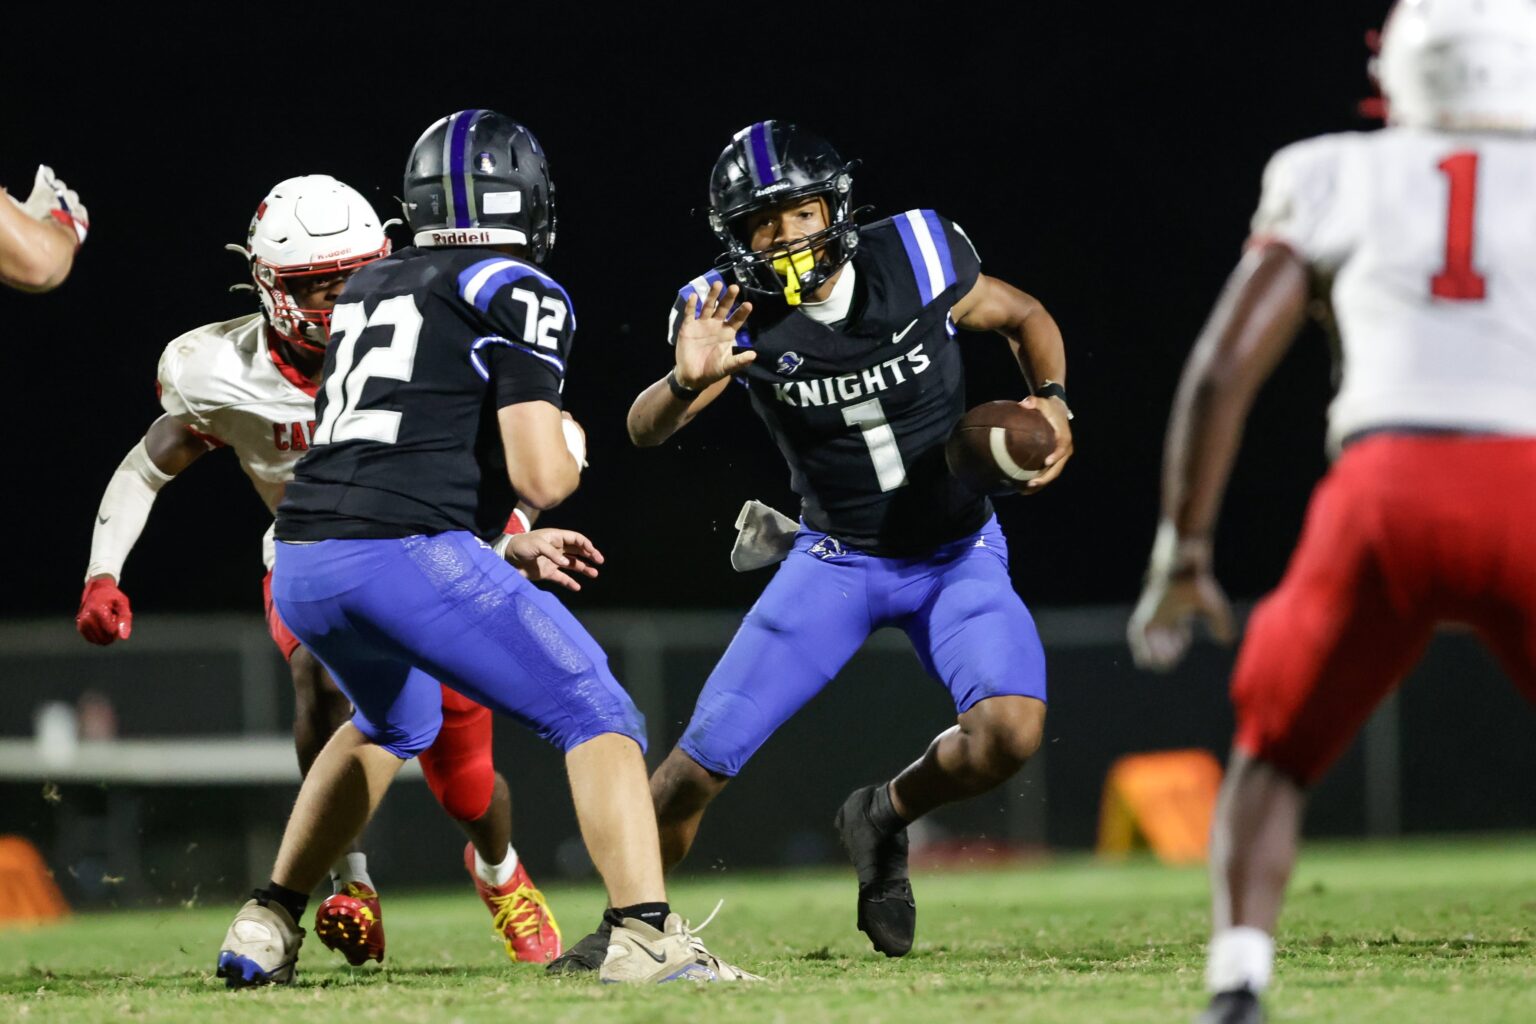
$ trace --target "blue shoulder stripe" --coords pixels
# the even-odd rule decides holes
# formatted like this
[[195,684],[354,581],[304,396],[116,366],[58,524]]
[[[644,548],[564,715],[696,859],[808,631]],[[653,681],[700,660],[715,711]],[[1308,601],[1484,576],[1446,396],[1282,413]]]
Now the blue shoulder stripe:
[[565,301],[573,334],[576,329],[574,307],[565,289],[551,277],[532,265],[504,257],[497,257],[476,262],[459,274],[457,281],[460,296],[464,301],[482,312],[487,311],[496,294],[501,288],[522,278],[532,276],[558,291]]
[[931,210],[913,210],[894,216],[892,220],[901,238],[914,274],[922,302],[925,306],[957,281],[947,237],[937,214]]
[[681,308],[685,309],[688,299],[695,294],[698,298],[700,311],[712,285],[716,283],[723,283],[723,276],[713,269],[694,279],[678,291],[678,298]]

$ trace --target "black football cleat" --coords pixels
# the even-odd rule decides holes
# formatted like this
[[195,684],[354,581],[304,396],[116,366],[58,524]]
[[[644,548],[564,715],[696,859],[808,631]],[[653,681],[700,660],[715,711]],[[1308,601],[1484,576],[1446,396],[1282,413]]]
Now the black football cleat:
[[545,969],[549,974],[581,974],[599,971],[606,958],[613,926],[605,920],[597,930],[581,939],[548,964]]
[[834,822],[842,844],[858,872],[857,928],[868,936],[875,950],[889,957],[902,957],[912,949],[915,933],[916,908],[907,870],[908,839],[905,829],[888,835],[875,826],[868,812],[877,787],[869,786],[854,791],[839,809]]
[[1207,1008],[1197,1020],[1196,1024],[1263,1024],[1266,1018],[1261,1004],[1256,994],[1249,989],[1244,988],[1218,993],[1213,996]]

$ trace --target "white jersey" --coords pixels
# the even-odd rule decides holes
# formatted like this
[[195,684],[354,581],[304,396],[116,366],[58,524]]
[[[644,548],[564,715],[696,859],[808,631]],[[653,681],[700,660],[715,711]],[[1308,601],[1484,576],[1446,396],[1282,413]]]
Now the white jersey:
[[[224,322],[199,327],[171,341],[162,354],[157,371],[161,405],[168,414],[198,434],[209,446],[230,446],[270,512],[274,512],[297,461],[309,449],[314,429],[314,388],[296,371],[280,361],[268,345],[265,320],[260,312]],[[264,559],[272,567],[271,530],[264,544]]]
[[1331,447],[1360,431],[1386,427],[1421,427],[1536,436],[1536,136],[1448,133],[1394,127],[1373,132],[1327,135],[1288,146],[1273,157],[1265,173],[1262,201],[1253,221],[1254,237],[1282,240],[1332,282],[1332,303],[1343,346],[1343,381],[1329,411]]

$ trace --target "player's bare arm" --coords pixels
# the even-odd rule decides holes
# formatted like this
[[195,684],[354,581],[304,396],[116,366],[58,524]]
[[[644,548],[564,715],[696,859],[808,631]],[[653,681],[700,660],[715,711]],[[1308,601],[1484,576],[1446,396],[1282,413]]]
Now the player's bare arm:
[[50,167],[39,165],[31,192],[24,202],[11,196],[9,202],[0,202],[0,281],[20,290],[36,292],[48,291],[60,284],[70,273],[75,252],[85,239],[89,224],[88,214],[77,194],[56,177]]
[[[995,331],[1007,338],[1022,372],[1032,388],[1050,383],[1065,386],[1066,360],[1062,335],[1058,325],[1039,300],[1004,281],[985,275],[979,275],[974,286],[952,309],[951,316],[956,326],[969,331]],[[1067,404],[1059,397],[1032,396],[1019,403],[1024,407],[1037,409],[1044,414],[1055,431],[1058,447],[1046,459],[1047,468],[1038,476],[1019,487],[1020,493],[1034,494],[1059,476],[1074,451]]]
[[46,292],[56,287],[66,279],[71,269],[77,244],[74,231],[50,218],[41,220],[34,218],[17,202],[0,202],[0,281],[19,290],[31,292]]
[[566,422],[576,423],[550,402],[528,401],[503,407],[498,414],[509,479],[522,501],[528,505],[541,510],[556,506],[574,492],[580,481],[581,463],[567,444]]
[[751,302],[735,303],[740,290],[735,284],[726,289],[716,281],[701,305],[695,295],[689,299],[675,343],[675,365],[666,376],[652,384],[637,397],[628,415],[627,424],[632,443],[642,447],[659,445],[691,420],[721,394],[732,376],[757,358],[752,350],[734,352],[736,336],[752,310]]
[[1189,356],[1175,398],[1164,451],[1162,515],[1141,598],[1129,624],[1129,640],[1138,665],[1165,671],[1177,664],[1189,646],[1194,621],[1202,621],[1216,639],[1229,643],[1235,632],[1230,606],[1212,571],[1212,534],[1248,414],[1257,392],[1287,350],[1305,318],[1309,294],[1309,269],[1287,245],[1269,242],[1250,249],[1234,271]]

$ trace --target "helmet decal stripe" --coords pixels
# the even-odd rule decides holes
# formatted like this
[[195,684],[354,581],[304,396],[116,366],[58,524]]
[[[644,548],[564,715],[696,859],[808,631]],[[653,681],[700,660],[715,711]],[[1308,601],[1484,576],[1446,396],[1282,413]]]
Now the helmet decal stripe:
[[452,156],[454,128],[462,116],[462,111],[449,116],[447,127],[443,134],[443,150],[440,163],[443,172],[442,179],[442,188],[446,209],[443,223],[448,226],[460,226],[458,222],[458,210],[455,204],[452,167]]
[[760,187],[772,184],[780,180],[780,168],[771,138],[770,122],[756,122],[749,130],[749,150],[751,157],[751,167],[755,184]]
[[449,161],[447,165],[451,188],[451,206],[454,226],[464,228],[473,226],[476,218],[473,196],[473,186],[469,175],[470,165],[466,157],[469,132],[481,111],[468,109],[457,114],[449,130],[447,144]]

